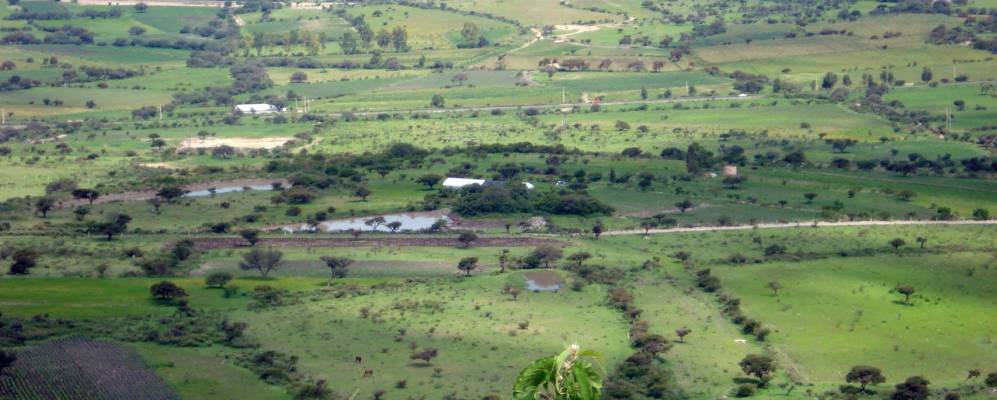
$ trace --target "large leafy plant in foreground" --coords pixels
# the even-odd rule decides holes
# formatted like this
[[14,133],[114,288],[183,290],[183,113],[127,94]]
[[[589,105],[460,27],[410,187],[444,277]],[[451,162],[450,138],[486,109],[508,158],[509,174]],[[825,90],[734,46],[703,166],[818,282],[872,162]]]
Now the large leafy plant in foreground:
[[563,352],[555,356],[544,357],[533,362],[520,373],[515,383],[513,391],[514,399],[519,400],[596,400],[601,398],[602,375],[588,359],[598,359],[600,355],[591,351],[582,351],[578,345],[571,345]]

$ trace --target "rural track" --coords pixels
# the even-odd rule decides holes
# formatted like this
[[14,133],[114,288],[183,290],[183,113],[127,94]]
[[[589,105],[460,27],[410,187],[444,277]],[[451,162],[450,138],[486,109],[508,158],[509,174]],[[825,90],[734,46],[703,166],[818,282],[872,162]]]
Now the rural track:
[[[350,112],[346,111],[338,112],[313,112],[308,114],[326,116],[339,117],[349,114],[356,116],[375,116],[379,114],[406,113],[428,113],[433,114],[501,110],[515,110],[531,108],[542,109],[547,109],[573,107],[589,107],[591,103],[563,103],[559,104],[530,104],[448,108],[443,109],[433,108],[393,109]],[[737,101],[756,100],[764,97],[756,95],[742,97],[737,96],[704,97],[669,99],[640,100],[600,102],[600,106],[632,105],[648,104],[647,105],[659,104],[732,100]],[[44,126],[54,127],[56,122],[34,121],[18,123],[8,120],[7,124],[0,127],[23,128],[29,122]],[[132,124],[143,121],[129,120],[121,120],[105,122],[110,125],[119,125]],[[167,122],[188,121],[183,119],[163,119],[158,122]]]
[[[866,226],[893,226],[916,225],[997,225],[997,220],[985,220],[981,221],[971,220],[941,221],[902,220],[898,221],[856,221],[834,222],[805,221],[786,223],[765,223],[750,225],[716,226],[687,227],[683,228],[650,229],[647,234],[656,234],[723,231],[763,229],[800,228],[841,227]],[[619,230],[602,232],[602,236],[644,235],[646,230],[640,229],[632,230]]]

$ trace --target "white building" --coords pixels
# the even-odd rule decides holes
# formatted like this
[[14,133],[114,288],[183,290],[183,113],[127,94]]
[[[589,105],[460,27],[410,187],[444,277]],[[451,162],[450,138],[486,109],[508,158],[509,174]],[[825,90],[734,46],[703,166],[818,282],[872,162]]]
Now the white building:
[[234,111],[240,112],[244,114],[254,114],[275,113],[280,111],[276,106],[268,104],[240,104],[235,106]]
[[472,185],[484,185],[487,180],[481,179],[476,179],[460,178],[448,177],[443,181],[442,186],[445,188],[457,189]]
[[[476,185],[482,185],[486,186],[494,184],[505,184],[501,181],[491,181],[483,179],[457,178],[449,177],[443,181],[442,186],[449,189],[459,189],[467,186]],[[535,186],[528,182],[521,182],[528,190],[533,190]]]

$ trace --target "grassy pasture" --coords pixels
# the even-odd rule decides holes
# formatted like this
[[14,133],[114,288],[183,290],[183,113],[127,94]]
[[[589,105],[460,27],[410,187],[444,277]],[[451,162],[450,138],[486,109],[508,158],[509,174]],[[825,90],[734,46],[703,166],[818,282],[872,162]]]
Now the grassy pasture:
[[[714,269],[733,294],[743,298],[745,312],[764,321],[775,330],[771,351],[784,360],[789,373],[803,382],[842,383],[844,375],[853,364],[870,364],[882,368],[890,383],[921,373],[935,384],[948,385],[963,383],[966,369],[985,368],[997,355],[992,339],[997,321],[989,310],[993,309],[995,296],[993,260],[988,253],[955,253],[942,256],[916,257],[878,257],[794,263],[773,263],[736,268],[719,266]],[[902,296],[890,290],[898,283],[914,285],[918,290],[910,305],[902,304]],[[770,280],[779,280],[785,288],[775,297],[764,285]]]
[[[409,391],[439,398],[455,391],[459,397],[479,397],[490,394],[507,396],[515,371],[530,360],[562,348],[568,342],[601,351],[607,369],[628,354],[625,322],[615,313],[602,305],[602,288],[590,286],[584,292],[524,293],[516,302],[500,292],[506,282],[523,283],[517,274],[481,276],[378,291],[369,295],[309,303],[290,309],[236,314],[251,325],[249,334],[267,347],[300,355],[299,365],[302,371],[330,381],[330,386],[347,391],[359,390],[364,396],[379,388],[402,397]],[[431,347],[440,348],[440,356],[429,366],[409,359],[411,341],[420,349]],[[360,379],[363,367],[374,369],[374,378]],[[365,358],[362,367],[353,363],[354,354]],[[362,308],[369,308],[371,317],[365,319],[358,311]],[[398,380],[407,380],[406,389],[394,388]],[[402,340],[395,340],[399,329],[407,330]],[[527,330],[516,327],[521,322],[528,322]]]
[[471,0],[448,1],[448,6],[464,10],[472,11],[485,12],[515,20],[525,25],[565,24],[583,21],[615,21],[622,20],[621,16],[562,6],[556,0],[509,0],[493,1]]

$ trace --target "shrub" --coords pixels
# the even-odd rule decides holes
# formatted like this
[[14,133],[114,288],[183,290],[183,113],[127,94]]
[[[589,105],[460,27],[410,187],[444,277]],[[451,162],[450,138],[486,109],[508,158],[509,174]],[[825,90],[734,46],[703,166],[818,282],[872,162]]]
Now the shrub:
[[205,277],[205,282],[208,287],[218,288],[222,288],[226,286],[234,277],[231,273],[225,272],[214,272]]

